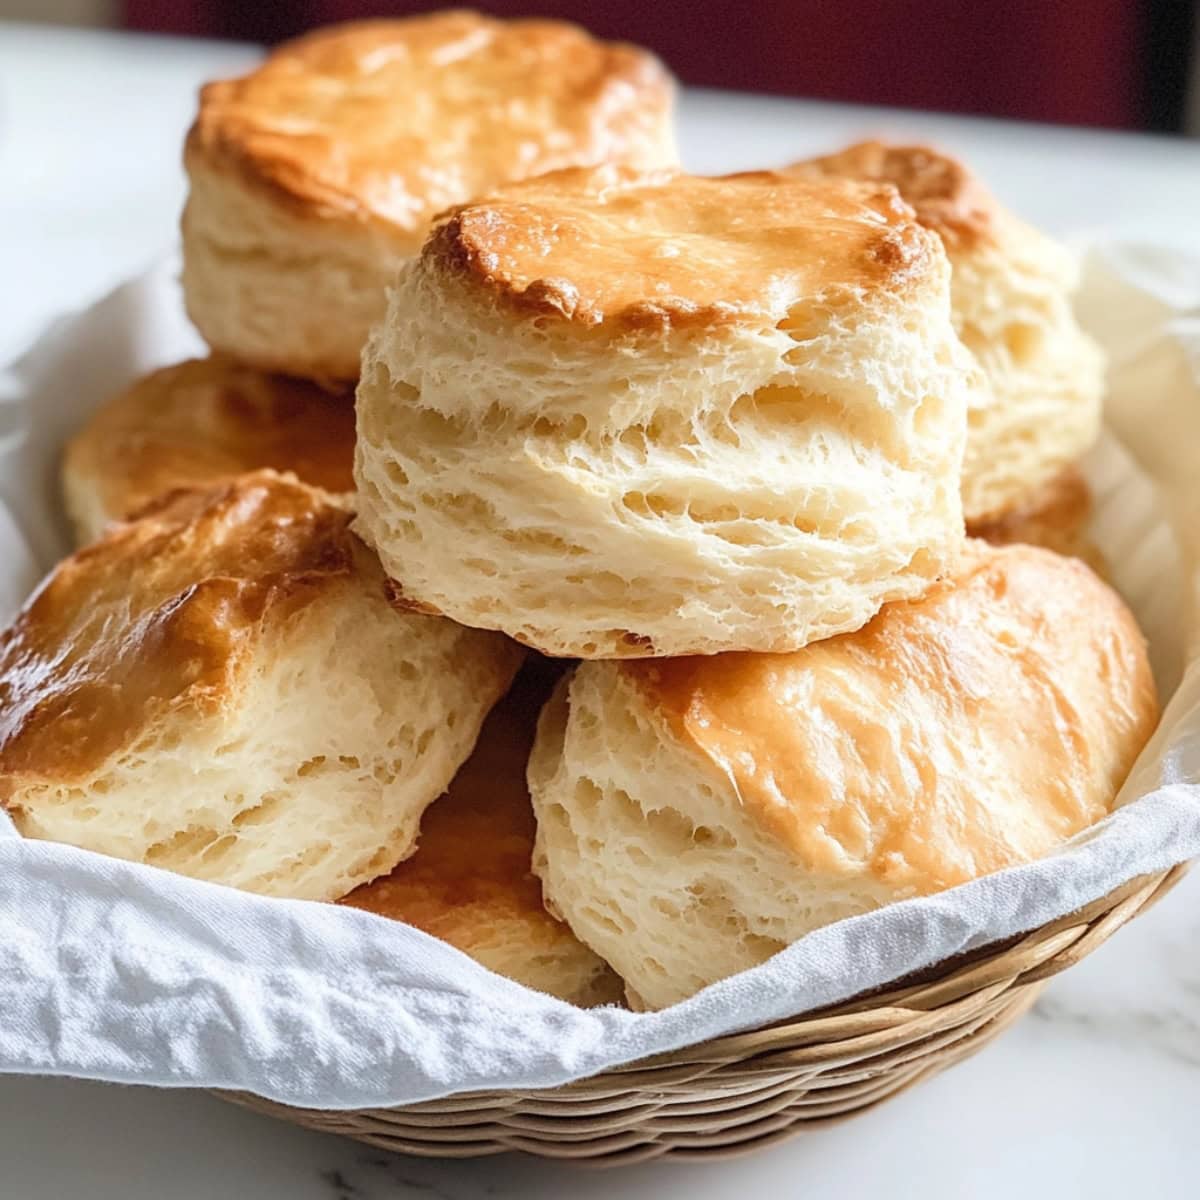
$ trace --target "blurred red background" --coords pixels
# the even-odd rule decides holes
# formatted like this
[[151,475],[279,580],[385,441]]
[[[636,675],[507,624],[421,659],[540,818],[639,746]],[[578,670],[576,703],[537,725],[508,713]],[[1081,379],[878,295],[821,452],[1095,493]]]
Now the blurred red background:
[[[1122,128],[1176,129],[1182,124],[1195,5],[1189,0],[1043,0],[763,0],[581,0],[501,1],[474,6],[501,15],[549,14],[578,21],[600,35],[634,40],[657,51],[686,83],[878,104]],[[419,12],[437,4],[349,0],[125,0],[126,24],[141,29],[274,42],[319,24],[362,16]]]

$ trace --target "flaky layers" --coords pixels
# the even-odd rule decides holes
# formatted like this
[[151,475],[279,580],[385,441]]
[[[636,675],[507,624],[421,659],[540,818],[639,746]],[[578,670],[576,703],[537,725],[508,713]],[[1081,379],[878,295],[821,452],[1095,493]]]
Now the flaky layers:
[[343,903],[405,922],[447,942],[499,974],[582,1007],[620,1001],[623,985],[605,963],[575,938],[567,926],[546,913],[539,884],[530,867],[536,829],[524,776],[538,712],[547,688],[527,670],[486,720],[474,752],[456,775],[447,792],[424,813],[417,852],[388,875],[352,892]]
[[418,250],[433,214],[499,184],[567,166],[617,161],[654,167],[674,162],[672,79],[657,60],[637,47],[599,41],[573,25],[543,20],[501,21],[463,10],[398,20],[369,21],[332,27],[278,47],[249,76],[206,85],[184,154],[191,187],[184,219],[184,287],[189,313],[210,345],[262,368],[317,378],[355,378],[368,329],[383,313],[384,291],[400,262]]
[[860,626],[888,599],[919,594],[952,563],[963,537],[958,483],[972,371],[949,323],[948,268],[940,245],[887,187],[831,182],[809,184],[768,173],[713,179],[607,168],[562,173],[506,189],[450,213],[392,291],[389,313],[367,350],[357,396],[359,528],[409,603],[471,625],[499,629],[550,654],[592,658],[785,649]]
[[560,689],[542,716],[528,774],[540,831],[534,860],[549,903],[625,980],[642,1004],[660,1008],[764,959],[815,928],[911,896],[928,894],[1042,855],[1104,816],[1157,718],[1157,704],[1141,633],[1119,598],[1079,562],[1026,546],[993,549],[972,541],[955,578],[914,601],[888,605],[865,629],[782,656],[730,655],[649,663],[584,663]]
[[330,392],[299,380],[263,373],[219,357],[184,362],[148,374],[100,408],[68,444],[61,469],[64,498],[80,545],[96,539],[110,522],[125,518],[172,488],[209,485],[262,467],[296,474],[303,482],[333,493],[351,492],[354,433],[353,393],[347,389]]
[[174,493],[140,518],[58,564],[0,638],[0,800],[25,836],[54,840],[270,895],[333,900],[390,869],[413,849],[421,814],[468,756],[487,710],[505,690],[517,666],[518,650],[503,639],[389,609],[377,561],[348,530],[350,513],[332,498],[273,472],[257,472],[211,490]]
[[805,178],[837,177],[893,183],[924,225],[941,237],[952,264],[952,304],[956,329],[986,375],[987,386],[975,392],[970,410],[963,478],[963,506],[968,522],[995,521],[1028,504],[1031,496],[1074,463],[1093,442],[1099,431],[1104,365],[1101,350],[1080,328],[1070,306],[1079,271],[1068,250],[1021,222],[999,204],[961,162],[925,146],[893,146],[875,141],[854,145],[838,153],[796,164],[788,172]]

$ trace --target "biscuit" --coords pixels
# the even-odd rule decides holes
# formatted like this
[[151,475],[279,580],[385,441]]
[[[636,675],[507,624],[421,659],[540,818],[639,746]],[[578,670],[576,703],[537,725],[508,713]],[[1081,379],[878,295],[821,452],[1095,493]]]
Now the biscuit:
[[1028,503],[1030,497],[1076,461],[1098,436],[1104,383],[1104,358],[1098,346],[1080,329],[1072,310],[1071,297],[1078,283],[1078,265],[1067,249],[1017,219],[996,201],[962,162],[926,146],[895,146],[871,140],[837,153],[796,164],[787,171],[804,178],[835,177],[894,183],[921,223],[941,237],[952,265],[951,302],[957,331],[986,374],[987,387],[976,392],[968,417],[968,434],[963,476],[963,504],[967,523],[993,521]]
[[418,251],[434,213],[505,182],[559,168],[613,160],[648,166],[675,163],[672,78],[651,54],[633,46],[596,40],[575,25],[545,20],[502,21],[462,10],[402,19],[358,22],[324,29],[275,48],[258,68],[243,78],[210,83],[201,92],[199,111],[184,148],[190,191],[183,219],[184,289],[189,314],[209,345],[263,369],[322,379],[354,379],[369,328],[383,313],[386,289],[400,263]]
[[263,470],[207,490],[179,491],[56,566],[0,638],[0,800],[22,833],[273,896],[333,900],[393,867],[414,848],[420,817],[470,753],[486,712],[508,687],[521,653],[512,643],[434,618],[394,613],[384,598],[384,578],[374,557],[350,532],[347,506],[292,479]]
[[810,184],[767,172],[713,179],[609,167],[563,172],[501,190],[449,213],[392,290],[388,315],[366,350],[358,395],[358,527],[410,603],[470,625],[498,629],[548,654],[581,658],[663,656],[736,650],[780,651],[860,626],[887,600],[919,594],[952,563],[963,539],[959,484],[967,401],[977,376],[949,323],[948,265],[938,239],[920,227],[891,187],[826,181]]
[[565,924],[546,913],[539,884],[530,867],[536,829],[524,775],[539,709],[548,689],[527,669],[487,718],[474,751],[446,791],[423,815],[417,852],[389,874],[354,891],[342,902],[408,924],[445,941],[497,973],[582,1007],[620,1001],[623,984],[600,958],[578,941]]
[[1093,513],[1093,500],[1090,488],[1079,469],[1067,468],[1028,496],[1022,505],[991,521],[968,523],[968,536],[983,539],[994,545],[1028,544],[1043,547],[1062,555],[1080,558],[1103,578],[1108,577],[1108,563],[1089,535],[1089,527]]
[[624,978],[641,1006],[659,1009],[767,958],[815,928],[907,898],[926,895],[1049,853],[1109,813],[1118,790],[1156,723],[1158,708],[1142,635],[1121,600],[1083,564],[1027,545],[997,549],[971,541],[956,576],[915,601],[889,604],[865,629],[785,655],[736,655],[635,663],[583,663],[543,712],[528,772],[539,832],[534,862],[550,906]]
[[80,545],[96,539],[110,523],[125,518],[166,492],[179,487],[206,486],[261,467],[295,474],[304,482],[335,494],[353,490],[354,407],[352,389],[329,392],[301,380],[266,374],[222,357],[183,362],[148,374],[97,410],[67,446],[61,470],[65,503]]

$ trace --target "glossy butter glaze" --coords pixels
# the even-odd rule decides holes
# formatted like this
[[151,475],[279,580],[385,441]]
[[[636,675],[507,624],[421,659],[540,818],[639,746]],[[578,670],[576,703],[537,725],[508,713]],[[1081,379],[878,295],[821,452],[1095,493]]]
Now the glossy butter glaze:
[[730,655],[622,665],[654,701],[675,734],[731,783],[745,809],[806,869],[835,876],[865,871],[901,895],[933,892],[1042,854],[1104,816],[1157,718],[1158,709],[1141,633],[1119,598],[1082,564],[1025,545],[997,550],[972,542],[957,576],[916,601],[888,605],[866,628],[784,655]]
[[84,780],[116,752],[132,745],[150,722],[169,709],[184,708],[202,715],[218,711],[231,695],[250,648],[269,617],[280,618],[346,581],[368,554],[349,531],[350,512],[321,493],[268,471],[243,476],[211,490],[182,491],[168,495],[136,521],[118,526],[102,540],[71,555],[51,572],[0,638],[0,802],[7,800],[22,779]]
[[261,372],[220,357],[187,361],[152,373],[102,407],[68,446],[63,470],[94,487],[106,512],[114,519],[127,516],[170,489],[206,485],[261,467],[292,472],[305,482],[334,493],[351,492],[355,426],[353,390],[346,388],[330,391],[304,381]]
[[967,248],[996,240],[996,226],[1002,218],[1001,208],[983,184],[961,161],[932,147],[921,145],[893,145],[876,140],[854,144],[839,152],[798,162],[785,171],[802,179],[837,178],[892,183],[924,226],[940,235],[949,249]]
[[625,166],[563,171],[505,188],[453,210],[434,231],[422,254],[427,266],[457,275],[520,309],[564,318],[582,326],[653,326],[785,319],[792,304],[831,292],[901,292],[939,272],[941,250],[890,186],[833,180],[804,181],[769,171],[708,178],[668,170],[641,172]]
[[357,22],[322,30],[275,48],[260,67],[243,78],[207,84],[184,153],[189,163],[234,171],[250,186],[262,189],[300,215],[379,219],[400,230],[422,231],[434,213],[501,182],[575,164],[619,159],[664,161],[664,130],[673,104],[674,82],[656,58],[635,46],[598,41],[576,26],[551,20],[501,21],[464,10],[404,19]]

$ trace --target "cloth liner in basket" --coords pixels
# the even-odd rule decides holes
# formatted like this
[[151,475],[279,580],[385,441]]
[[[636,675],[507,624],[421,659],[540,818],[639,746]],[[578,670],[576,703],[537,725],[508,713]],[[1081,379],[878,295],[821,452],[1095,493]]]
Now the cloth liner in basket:
[[[1175,877],[1153,878],[1200,852],[1200,668],[1190,656],[1198,616],[1194,591],[1200,518],[1200,260],[1150,248],[1110,246],[1091,253],[1080,312],[1114,357],[1107,437],[1086,465],[1099,499],[1094,534],[1151,640],[1152,658],[1167,708],[1161,727],[1130,776],[1116,813],[1053,857],[817,930],[764,964],[660,1013],[638,1014],[614,1008],[582,1011],[493,975],[455,950],[411,928],[354,909],[260,898],[59,845],[22,840],[8,824],[0,834],[0,1070],[252,1093],[277,1104],[327,1110],[383,1108],[484,1091],[494,1100],[442,1099],[411,1120],[431,1130],[457,1112],[496,1130],[496,1112],[516,1113],[511,1137],[465,1132],[428,1136],[448,1153],[477,1153],[507,1145],[525,1149],[561,1096],[607,1112],[638,1100],[646,1112],[707,1070],[752,1059],[760,1071],[800,1073],[809,1064],[884,1055],[891,1091],[950,1058],[947,1018],[921,1023],[921,1012],[951,1013],[960,1036],[992,1034],[1028,1001],[1001,1006],[997,968],[989,958],[846,1007],[843,1002],[957,956],[1035,930],[1006,951],[1005,978],[1028,984],[1096,944]],[[200,351],[183,318],[173,264],[167,263],[54,329],[0,380],[0,608],[5,619],[67,544],[56,479],[58,448],[87,412],[136,375]],[[322,1125],[424,1153],[429,1147],[370,1121],[330,1112]],[[838,1016],[807,1021],[782,1056],[772,1031],[729,1037],[837,1004]],[[653,1056],[654,1062],[537,1099],[527,1095]],[[638,1144],[628,1115],[602,1135],[609,1150]],[[867,1104],[881,1069],[837,1077]],[[712,1096],[748,1088],[744,1071],[713,1085]],[[577,1126],[565,1149],[544,1152],[581,1154],[590,1134]],[[901,1042],[923,1046],[926,1060],[898,1058]],[[684,1068],[668,1052],[702,1043]],[[835,1032],[862,1051],[829,1050]]]

